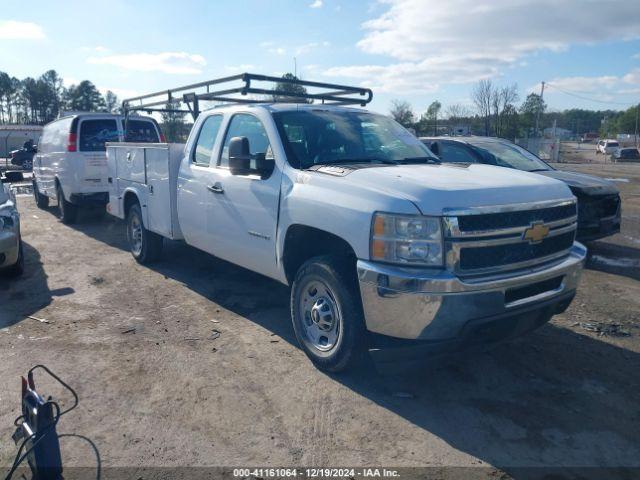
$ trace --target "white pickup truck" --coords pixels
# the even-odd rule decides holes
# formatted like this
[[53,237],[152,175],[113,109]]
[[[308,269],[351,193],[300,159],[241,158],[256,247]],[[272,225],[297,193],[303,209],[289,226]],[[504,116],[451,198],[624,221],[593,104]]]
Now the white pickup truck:
[[159,259],[164,237],[180,241],[291,286],[291,316],[295,333],[303,350],[318,367],[331,371],[343,370],[353,364],[365,350],[385,354],[385,359],[433,350],[457,348],[515,336],[538,327],[568,307],[575,294],[587,250],[574,240],[576,228],[576,200],[564,183],[540,175],[478,164],[441,164],[420,141],[391,119],[359,108],[321,104],[245,103],[222,106],[199,113],[185,145],[116,143],[107,146],[110,189],[108,211],[125,221],[132,254],[141,264]]

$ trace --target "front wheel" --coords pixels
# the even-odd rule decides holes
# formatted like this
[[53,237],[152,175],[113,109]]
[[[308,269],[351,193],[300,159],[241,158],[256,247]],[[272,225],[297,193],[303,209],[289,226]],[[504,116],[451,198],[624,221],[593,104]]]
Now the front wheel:
[[291,315],[295,333],[299,343],[307,356],[320,369],[333,372],[343,371],[353,366],[360,360],[365,349],[366,339],[361,302],[355,278],[355,267],[350,260],[331,256],[312,258],[301,266],[297,274],[291,290]]
[[141,264],[148,264],[160,258],[162,252],[163,242],[163,237],[146,229],[143,223],[140,205],[137,203],[131,206],[127,214],[127,236],[131,252],[136,261]]
[[22,162],[22,166],[23,170],[31,171],[33,168],[33,163],[32,159],[27,159]]
[[22,241],[20,241],[19,248],[19,253],[18,258],[15,264],[10,267],[6,269],[6,275],[10,277],[18,277],[24,273],[24,267],[25,263],[24,258],[24,251]]

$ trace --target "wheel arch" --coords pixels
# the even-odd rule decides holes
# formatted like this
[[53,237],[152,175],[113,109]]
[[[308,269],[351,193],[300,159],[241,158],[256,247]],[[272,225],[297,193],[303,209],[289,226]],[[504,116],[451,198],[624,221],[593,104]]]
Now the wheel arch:
[[324,255],[333,255],[345,257],[346,261],[352,261],[355,269],[356,254],[354,249],[347,240],[339,236],[324,230],[301,224],[293,224],[288,227],[285,235],[282,258],[282,263],[287,283],[291,285],[300,266],[305,262],[311,258]]

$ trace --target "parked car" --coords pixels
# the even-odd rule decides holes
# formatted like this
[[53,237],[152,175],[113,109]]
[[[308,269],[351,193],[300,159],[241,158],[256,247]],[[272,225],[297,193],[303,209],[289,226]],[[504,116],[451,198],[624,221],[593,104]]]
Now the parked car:
[[613,183],[595,176],[572,172],[557,170],[529,151],[507,140],[487,137],[455,137],[446,139],[422,137],[423,142],[443,161],[450,163],[479,163],[511,168],[536,173],[560,180],[566,183],[578,200],[578,221],[577,240],[582,241],[594,240],[620,232],[621,214],[621,202],[618,189]]
[[[485,165],[444,165],[414,136],[390,117],[343,105],[368,103],[371,90],[326,84],[329,93],[307,97],[324,99],[325,104],[249,104],[246,97],[266,90],[252,88],[251,80],[278,82],[282,79],[246,74],[233,78],[244,81],[240,88],[226,88],[219,79],[210,85],[221,89],[227,105],[194,114],[196,118],[186,145],[112,143],[107,148],[110,203],[107,210],[125,222],[131,254],[141,264],[159,259],[164,238],[180,240],[223,259],[291,286],[291,319],[300,347],[319,368],[336,372],[350,367],[367,347],[378,360],[409,356],[435,349],[455,349],[516,336],[532,330],[567,308],[575,294],[587,249],[574,240],[576,228],[576,200],[565,183],[538,175]],[[196,105],[197,94],[188,95],[184,88],[167,91],[168,98],[180,91]],[[301,87],[319,89],[323,84],[317,82],[295,81]],[[123,103],[144,107],[145,96]],[[243,94],[236,105],[229,104],[232,93]],[[217,98],[214,91],[203,98]],[[167,104],[167,98],[152,101]]]
[[625,148],[620,148],[615,151],[613,155],[614,159],[619,162],[630,161],[636,161],[640,160],[640,153],[638,149],[634,147],[629,147]]
[[596,146],[596,154],[601,154],[610,155],[614,153],[620,146],[618,140],[599,140]]
[[10,152],[10,161],[12,165],[21,166],[25,170],[32,170],[33,164],[33,158],[37,150],[37,148],[30,139],[29,141],[25,142],[21,149],[14,150]]
[[106,160],[105,143],[109,141],[158,142],[163,139],[157,122],[152,117],[129,117],[125,138],[125,128],[123,115],[99,113],[71,113],[45,125],[39,143],[39,150],[35,157],[33,173],[33,188],[37,206],[41,208],[47,208],[50,199],[56,199],[59,207],[60,218],[65,223],[74,223],[79,207],[92,206],[104,207],[108,201],[108,184]]
[[24,255],[20,233],[20,217],[16,207],[15,197],[9,188],[7,184],[0,184],[0,274],[11,276],[17,276],[23,273],[24,267]]

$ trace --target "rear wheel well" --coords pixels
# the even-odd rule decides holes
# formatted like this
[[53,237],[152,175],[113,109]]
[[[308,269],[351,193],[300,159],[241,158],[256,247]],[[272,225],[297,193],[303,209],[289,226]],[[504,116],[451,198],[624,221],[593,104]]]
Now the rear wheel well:
[[130,191],[125,194],[124,201],[124,212],[125,216],[127,215],[131,206],[137,203],[139,204],[139,202],[138,198],[136,194]]
[[324,255],[330,255],[339,257],[343,257],[345,261],[353,264],[352,270],[355,276],[355,268],[356,256],[354,251],[347,241],[338,236],[319,229],[303,225],[291,225],[287,231],[284,244],[283,255],[283,263],[287,280],[291,286],[298,270],[302,264],[311,258]]

